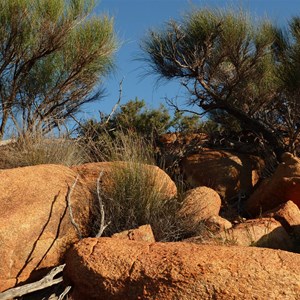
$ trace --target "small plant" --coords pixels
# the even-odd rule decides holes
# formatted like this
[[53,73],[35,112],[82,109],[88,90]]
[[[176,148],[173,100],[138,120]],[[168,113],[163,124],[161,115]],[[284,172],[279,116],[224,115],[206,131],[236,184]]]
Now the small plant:
[[113,215],[113,222],[111,229],[114,233],[132,227],[136,227],[142,224],[149,223],[149,219],[152,211],[158,205],[160,200],[156,191],[151,187],[152,183],[152,179],[140,163],[136,162],[129,162],[125,164],[114,164],[112,172],[112,179],[113,185],[112,190],[108,198],[109,204],[110,215]]

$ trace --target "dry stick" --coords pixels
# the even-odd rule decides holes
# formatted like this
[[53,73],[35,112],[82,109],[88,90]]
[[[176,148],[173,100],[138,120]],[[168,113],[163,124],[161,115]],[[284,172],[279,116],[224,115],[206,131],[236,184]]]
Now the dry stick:
[[120,81],[119,86],[119,97],[117,102],[114,106],[111,112],[104,123],[105,124],[107,124],[115,112],[120,103],[122,96],[122,86],[124,78]]
[[72,114],[68,115],[75,121],[80,128],[83,128],[84,126],[85,125],[81,125],[83,124]]
[[100,214],[101,215],[100,226],[99,230],[96,236],[96,237],[100,237],[109,224],[104,225],[105,221],[105,215],[104,206],[101,195],[100,190],[100,182],[101,178],[103,175],[103,171],[101,171],[97,180],[97,197],[99,202]]
[[62,276],[58,278],[54,279],[54,278],[57,274],[61,273],[65,266],[65,264],[56,267],[49,272],[45,277],[38,281],[33,283],[28,284],[18,287],[12,288],[2,293],[0,293],[0,300],[5,300],[12,299],[16,297],[18,297],[40,290],[44,289],[51,286],[59,283],[63,281],[63,277]]
[[72,287],[71,286],[67,286],[61,295],[59,296],[58,300],[61,300],[68,294]]
[[[123,77],[119,84],[119,97],[116,103],[112,109],[110,113],[104,122],[103,122],[102,126],[103,126],[107,125],[110,120],[114,114],[120,103],[122,98],[122,87],[124,79],[124,77]],[[80,128],[84,128],[84,125],[72,114],[68,115],[77,123]],[[102,113],[103,112],[99,111],[100,115],[100,123],[102,119],[101,117]]]
[[74,219],[72,210],[71,201],[71,195],[76,185],[79,178],[79,176],[78,174],[75,181],[69,190],[67,196],[67,203],[69,210],[70,219],[72,224],[75,228],[77,232],[78,236],[80,240],[82,239],[82,235],[81,233],[78,225]]

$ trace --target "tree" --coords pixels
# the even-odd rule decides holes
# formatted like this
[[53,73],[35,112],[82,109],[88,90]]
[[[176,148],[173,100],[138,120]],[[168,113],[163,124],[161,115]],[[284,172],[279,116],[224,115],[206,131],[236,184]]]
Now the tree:
[[[274,152],[279,160],[282,153],[288,150],[296,152],[295,143],[299,136],[300,126],[299,102],[300,64],[300,18],[295,18],[290,24],[288,33],[277,28],[267,21],[260,22],[255,25],[247,14],[241,11],[221,11],[200,9],[192,12],[184,17],[182,21],[178,22],[172,20],[161,30],[151,30],[142,42],[141,47],[145,54],[143,59],[148,62],[150,71],[168,80],[179,79],[189,94],[189,105],[199,107],[203,110],[203,114],[209,113],[214,114],[218,111],[235,118],[241,128],[255,132],[265,144],[266,148]],[[286,144],[287,131],[289,140]]]
[[94,140],[99,138],[103,132],[107,133],[108,131],[112,135],[119,130],[127,132],[134,132],[143,137],[150,139],[156,138],[161,135],[170,131],[174,131],[185,132],[185,133],[198,131],[204,129],[204,123],[200,122],[199,118],[192,115],[185,115],[181,112],[175,112],[174,116],[171,116],[167,108],[162,103],[158,109],[149,109],[146,105],[145,101],[137,98],[135,100],[131,100],[120,106],[113,116],[107,121],[108,116],[101,114],[102,118],[99,123],[95,120],[88,120],[77,128],[81,137],[88,137]]
[[[93,119],[86,120],[83,122],[76,120],[78,125],[77,130],[79,143],[83,146],[89,161],[126,160],[133,160],[152,163],[155,158],[156,164],[164,167],[172,175],[177,170],[178,162],[184,153],[192,151],[190,150],[198,145],[194,135],[190,133],[209,132],[217,125],[213,122],[201,122],[197,116],[191,115],[186,115],[181,112],[177,111],[172,115],[162,103],[158,109],[151,109],[147,107],[145,101],[135,98],[135,100],[131,100],[115,109],[115,107],[108,116],[100,112],[100,121]],[[162,135],[175,131],[178,135],[177,142],[169,144],[165,143]],[[185,145],[183,141],[185,136],[190,137],[193,142]],[[166,135],[167,140],[170,135]],[[172,133],[171,137],[175,137]]]
[[183,111],[179,110],[175,111],[174,117],[172,121],[173,122],[172,126],[174,127],[176,132],[179,132],[184,134],[187,133],[193,133],[201,131],[204,132],[205,130],[205,122],[201,122],[198,116],[192,114],[186,115],[185,115]]
[[112,55],[116,48],[116,40],[113,30],[113,21],[107,17],[88,17],[93,7],[93,0],[9,0],[11,1],[0,1],[0,139],[4,135],[7,122],[11,119],[15,125],[19,127],[21,132],[40,130],[46,132],[57,126],[71,115],[76,113],[83,104],[97,99],[100,92],[94,89],[96,84],[100,82],[101,76],[105,75],[112,68]]
[[162,105],[157,109],[151,109],[147,108],[144,100],[139,100],[137,97],[135,100],[131,100],[125,104],[121,106],[119,110],[113,118],[111,126],[118,128],[134,131],[143,136],[148,137],[153,137],[153,135],[157,136],[166,132],[172,126],[172,122],[171,117],[167,109]]
[[102,139],[103,134],[105,135],[109,134],[112,138],[116,138],[119,132],[127,133],[129,132],[134,133],[141,137],[151,140],[156,137],[166,132],[171,128],[174,123],[167,109],[162,104],[159,109],[148,109],[144,100],[140,100],[137,98],[134,100],[130,100],[125,104],[120,106],[110,118],[101,112],[101,120],[99,121],[91,119],[86,121],[78,126],[78,133],[81,138],[96,142]]
[[277,110],[273,113],[275,119],[279,120],[278,131],[284,132],[289,141],[288,148],[289,152],[297,152],[297,142],[299,138],[300,128],[300,102],[299,104],[300,96],[300,17],[294,17],[289,23],[288,31],[284,29],[276,29],[275,31],[276,39],[275,37],[274,50],[276,58],[275,62],[277,65],[276,73],[279,83],[278,94],[275,103]]

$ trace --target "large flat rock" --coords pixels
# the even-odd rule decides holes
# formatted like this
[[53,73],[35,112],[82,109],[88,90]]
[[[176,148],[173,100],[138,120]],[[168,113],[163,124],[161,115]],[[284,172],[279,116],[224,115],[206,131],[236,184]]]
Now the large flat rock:
[[180,242],[174,243],[152,243],[106,238],[89,238],[79,241],[68,253],[66,259],[66,266],[64,274],[66,282],[73,286],[73,295],[74,299],[106,300],[115,299],[129,300],[134,299],[249,299],[269,299],[294,300],[299,299],[300,291],[300,255],[283,251],[260,248],[235,246],[229,247],[222,246],[200,245]]

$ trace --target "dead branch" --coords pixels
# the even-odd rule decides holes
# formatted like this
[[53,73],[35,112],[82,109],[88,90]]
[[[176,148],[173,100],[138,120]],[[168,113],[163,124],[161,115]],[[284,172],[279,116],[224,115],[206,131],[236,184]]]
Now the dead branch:
[[72,287],[71,286],[67,286],[60,296],[59,296],[58,300],[63,300],[66,295],[68,294]]
[[76,185],[79,178],[79,176],[78,174],[75,180],[75,181],[71,187],[72,188],[69,188],[67,196],[67,203],[69,210],[70,219],[72,224],[75,228],[77,232],[78,236],[79,239],[81,240],[83,238],[78,225],[75,220],[73,215],[71,203],[71,195]]
[[0,300],[4,300],[13,299],[13,298],[22,296],[36,291],[41,290],[46,288],[57,284],[63,281],[63,277],[61,276],[58,278],[54,278],[56,275],[62,272],[65,266],[65,264],[58,266],[51,270],[45,277],[38,281],[33,283],[28,284],[18,287],[12,288],[4,292],[0,293]]
[[196,110],[183,109],[179,108],[179,106],[175,100],[176,100],[165,97],[165,101],[169,107],[175,111],[176,112],[187,113],[197,115],[200,117],[205,116],[203,115],[207,114],[207,111],[200,112],[194,111]]
[[81,122],[72,114],[68,115],[76,122],[74,123],[78,123],[76,124],[81,128],[83,128],[83,126]]
[[99,202],[100,216],[101,217],[100,222],[100,227],[98,232],[96,236],[96,237],[100,237],[109,224],[109,223],[105,225],[105,215],[104,206],[101,195],[100,190],[100,182],[101,178],[103,175],[103,171],[101,171],[98,178],[97,179],[97,197]]
[[109,121],[115,112],[120,103],[122,96],[122,86],[124,78],[120,81],[119,86],[119,97],[117,102],[114,106],[110,114],[109,115],[106,119],[104,123],[104,124],[108,124]]

